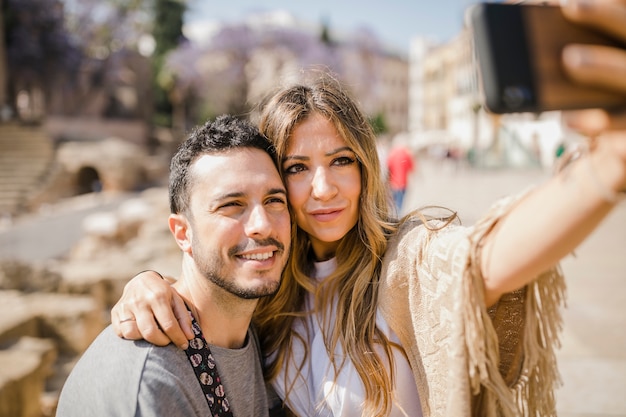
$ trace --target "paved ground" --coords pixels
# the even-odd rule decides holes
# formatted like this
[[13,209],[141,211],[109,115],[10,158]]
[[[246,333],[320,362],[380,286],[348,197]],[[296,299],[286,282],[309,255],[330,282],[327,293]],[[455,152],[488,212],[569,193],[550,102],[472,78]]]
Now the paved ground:
[[17,219],[11,224],[0,223],[0,259],[8,258],[22,260],[28,262],[37,262],[64,256],[82,236],[82,221],[89,215],[95,212],[114,210],[121,203],[135,194],[129,193],[116,193],[114,194],[88,194],[68,199],[59,203],[42,208],[39,213],[25,216]]
[[[559,353],[559,366],[564,386],[557,392],[559,417],[605,417],[626,416],[626,201],[624,201],[586,241],[576,250],[576,257],[571,256],[565,259],[562,264],[568,283],[568,304],[564,316],[565,321],[562,336],[562,347]],[[545,180],[551,174],[537,170],[502,170],[480,171],[456,168],[449,164],[422,161],[419,173],[411,180],[411,187],[406,196],[405,207],[417,207],[428,204],[440,204],[458,211],[464,224],[472,224],[498,197],[522,190],[528,186]]]

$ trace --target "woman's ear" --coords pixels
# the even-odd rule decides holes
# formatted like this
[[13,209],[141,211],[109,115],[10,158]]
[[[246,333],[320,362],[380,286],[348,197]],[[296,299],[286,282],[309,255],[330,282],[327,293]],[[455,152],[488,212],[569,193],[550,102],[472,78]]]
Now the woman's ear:
[[170,230],[173,235],[176,242],[182,251],[191,254],[192,246],[191,244],[192,240],[192,231],[188,219],[182,214],[170,214],[168,221],[169,226]]

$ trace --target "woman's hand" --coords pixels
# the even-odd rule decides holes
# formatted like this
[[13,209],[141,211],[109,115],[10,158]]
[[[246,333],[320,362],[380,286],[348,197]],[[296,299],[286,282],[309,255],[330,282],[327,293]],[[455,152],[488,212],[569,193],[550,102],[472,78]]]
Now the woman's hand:
[[[626,0],[569,0],[563,2],[562,10],[564,15],[573,22],[593,28],[620,40],[624,44],[622,48],[593,45],[572,44],[565,48],[562,55],[564,68],[569,77],[578,83],[601,88],[623,95],[626,103],[626,40]],[[588,135],[595,139],[591,144],[591,151],[609,163],[615,164],[615,168],[622,171],[622,176],[626,176],[626,105],[620,109],[611,112],[598,110],[565,113],[565,117],[568,125],[578,131]],[[606,184],[608,191],[626,191],[626,180],[619,181],[619,174],[617,180]]]
[[604,46],[575,44],[569,45],[564,49],[563,58],[565,69],[569,77],[579,83],[619,92],[626,95],[626,48],[626,6],[626,0],[569,0],[563,2],[562,11],[565,17],[571,21],[597,30],[622,42],[624,48],[613,48]]
[[186,350],[189,341],[194,337],[191,327],[191,320],[183,299],[170,284],[154,271],[143,271],[126,284],[121,298],[112,309],[111,319],[114,330],[119,337],[132,340],[144,339],[156,345],[163,346],[172,343]]

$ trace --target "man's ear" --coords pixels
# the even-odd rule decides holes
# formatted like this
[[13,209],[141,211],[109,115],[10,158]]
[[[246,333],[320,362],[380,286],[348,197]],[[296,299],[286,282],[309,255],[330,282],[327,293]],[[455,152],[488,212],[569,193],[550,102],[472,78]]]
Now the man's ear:
[[191,254],[192,247],[191,243],[192,239],[192,231],[188,219],[182,214],[170,214],[168,221],[169,226],[170,230],[174,237],[178,245],[182,251]]

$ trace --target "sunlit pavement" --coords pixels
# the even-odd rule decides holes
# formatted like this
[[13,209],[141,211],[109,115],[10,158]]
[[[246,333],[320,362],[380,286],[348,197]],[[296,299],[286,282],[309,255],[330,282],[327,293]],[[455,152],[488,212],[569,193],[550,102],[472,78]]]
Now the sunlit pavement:
[[[568,282],[567,308],[564,313],[564,326],[562,334],[562,348],[558,351],[559,368],[564,386],[557,392],[557,408],[559,417],[591,417],[626,416],[626,201],[623,201],[604,222],[576,251],[576,256],[569,256],[561,263]],[[471,224],[479,218],[497,198],[522,190],[533,184],[539,184],[551,174],[537,169],[519,170],[472,170],[462,166],[455,167],[449,161],[437,162],[429,160],[420,162],[420,170],[413,176],[405,202],[405,210],[429,204],[443,205],[458,211],[464,224]]]

